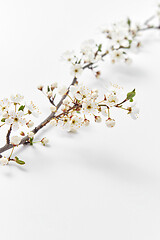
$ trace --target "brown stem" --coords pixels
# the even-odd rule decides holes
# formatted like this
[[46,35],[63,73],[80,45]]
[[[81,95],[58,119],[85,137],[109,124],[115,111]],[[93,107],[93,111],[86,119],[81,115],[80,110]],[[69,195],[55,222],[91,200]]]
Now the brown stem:
[[144,24],[145,25],[146,25],[157,16],[154,15],[152,16],[145,21]]
[[6,136],[6,144],[9,144],[10,142],[10,136],[12,129],[12,125],[10,125],[10,127]]
[[115,105],[114,106],[114,107],[118,107],[127,101],[129,100],[127,99],[126,99],[121,102]]
[[106,104],[98,104],[99,107],[103,106],[108,108],[109,110],[109,106]]
[[55,116],[55,119],[58,119],[62,117],[63,116],[67,115],[70,111],[74,109],[77,110],[83,106],[80,104],[76,104],[76,103],[66,111],[59,114],[60,115]]
[[144,31],[152,29],[155,30],[155,29],[160,30],[160,26],[154,26],[156,27],[152,26],[149,26],[144,28],[138,29],[138,32]]

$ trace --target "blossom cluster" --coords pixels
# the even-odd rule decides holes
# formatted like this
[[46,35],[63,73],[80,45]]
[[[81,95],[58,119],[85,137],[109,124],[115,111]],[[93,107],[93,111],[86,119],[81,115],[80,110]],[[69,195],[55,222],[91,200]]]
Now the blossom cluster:
[[[56,94],[55,91],[55,87],[53,90],[52,86],[55,86],[55,83],[47,87],[49,93],[52,87],[52,96],[47,93],[46,91],[46,96],[49,98],[53,105],[50,107],[51,111],[54,115],[50,122],[51,126],[61,126],[68,131],[73,132],[82,126],[88,126],[93,118],[96,123],[100,123],[102,120],[102,118],[105,118],[105,122],[107,127],[111,128],[115,126],[116,121],[111,116],[111,108],[120,108],[126,111],[133,119],[137,119],[140,110],[136,107],[136,103],[132,101],[136,93],[135,89],[129,93],[122,99],[121,94],[120,88],[117,86],[112,86],[112,84],[110,88],[107,88],[104,94],[104,97],[100,96],[98,89],[90,89],[86,86],[80,83],[80,85],[77,80],[74,85],[70,86],[69,92],[67,86],[59,87],[56,82]],[[60,109],[58,109],[54,106],[53,97],[58,94],[64,96],[66,95],[61,105]],[[37,88],[43,92],[44,87],[42,86]],[[126,105],[128,101],[130,104]]]
[[[129,17],[125,20],[114,23],[106,28],[106,26],[101,28],[101,32],[105,37],[104,41],[100,43],[96,43],[93,39],[83,42],[78,52],[72,51],[67,51],[62,55],[62,59],[71,64],[71,74],[76,77],[79,77],[83,71],[86,67],[92,70],[97,78],[102,74],[97,69],[97,62],[104,59],[107,54],[112,64],[116,63],[121,62],[129,64],[133,61],[129,55],[129,51],[135,53],[141,48],[142,44],[140,40],[141,32],[152,28],[155,29],[159,29],[160,11],[160,4],[158,4],[157,10],[155,14],[143,24],[133,23]],[[156,18],[156,24],[151,23],[149,22]]]
[[[12,144],[14,148],[16,146],[17,146],[21,144],[22,137],[27,136],[29,137],[29,141],[33,141],[34,133],[28,129],[32,128],[34,125],[34,121],[33,123],[32,117],[38,117],[40,113],[39,109],[36,107],[32,101],[28,102],[24,102],[24,98],[21,94],[17,94],[12,96],[11,95],[10,99],[6,98],[0,100],[0,122],[1,120],[0,128],[4,127],[8,127],[8,132],[6,138],[7,144]],[[11,160],[11,155],[10,158],[2,157],[0,160],[3,165],[7,164],[9,160]],[[41,141],[44,146],[47,142],[47,141],[44,137]],[[17,159],[12,159],[13,160],[18,161]]]
[[[48,138],[44,137],[39,141],[35,141],[35,134],[41,129],[49,123],[53,126],[60,126],[70,132],[73,132],[83,126],[88,126],[92,120],[97,123],[104,121],[107,127],[112,128],[115,126],[116,122],[115,117],[112,116],[112,108],[124,110],[133,119],[137,119],[139,112],[139,110],[136,105],[135,98],[136,93],[135,89],[125,94],[121,94],[120,88],[111,84],[111,87],[104,89],[103,96],[98,89],[90,89],[80,81],[79,77],[86,68],[92,70],[97,79],[102,73],[97,69],[99,61],[104,60],[105,56],[109,56],[111,63],[123,62],[128,64],[131,63],[131,59],[129,55],[129,50],[134,51],[141,47],[141,42],[139,39],[139,33],[151,29],[160,29],[160,6],[159,4],[155,15],[150,18],[142,24],[133,24],[131,20],[128,18],[124,21],[112,24],[111,26],[103,28],[101,31],[104,37],[104,42],[96,43],[93,39],[83,42],[78,52],[72,51],[66,51],[61,58],[70,64],[71,72],[73,78],[71,83],[68,87],[64,85],[60,87],[57,82],[54,82],[46,88],[42,85],[38,86],[38,88],[48,99],[50,103],[50,115],[36,127],[34,127],[33,117],[38,117],[40,113],[38,108],[34,104],[33,102],[26,103],[23,96],[19,94],[0,100],[0,128],[7,127],[6,144],[0,149],[0,162],[2,165],[6,165],[10,160],[22,165],[26,163],[15,156],[13,157],[15,147],[17,147],[23,144],[28,144],[32,145],[39,142],[45,146],[48,142]],[[9,157],[1,155],[2,152],[11,149]],[[156,20],[155,24],[151,23],[152,20]]]
[[131,59],[128,55],[127,49],[135,50],[133,51],[140,49],[141,43],[137,38],[140,27],[138,24],[132,27],[131,20],[127,19],[126,21],[122,21],[114,24],[110,27],[106,28],[106,27],[101,30],[105,37],[104,43],[97,43],[92,39],[89,40],[82,43],[81,47],[79,52],[71,51],[67,51],[62,55],[62,59],[71,64],[71,74],[76,77],[79,77],[87,65],[91,70],[95,70],[96,77],[99,77],[100,73],[99,71],[96,70],[96,67],[97,62],[101,60],[107,55],[110,57],[112,63],[120,62],[124,62],[128,64],[131,64]]

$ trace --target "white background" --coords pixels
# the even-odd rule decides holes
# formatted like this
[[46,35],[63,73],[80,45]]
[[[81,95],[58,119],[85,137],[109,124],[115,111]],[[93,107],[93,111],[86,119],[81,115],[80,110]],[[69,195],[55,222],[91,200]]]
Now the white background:
[[[87,129],[82,129],[76,134],[69,134],[62,130],[48,128],[40,133],[38,137],[47,136],[50,140],[50,145],[46,148],[39,145],[24,148],[16,153],[26,162],[26,166],[18,166],[14,164],[0,168],[0,238],[4,240],[52,239],[59,240],[107,240],[143,240],[160,240],[160,141],[159,137],[160,129],[159,100],[160,78],[159,65],[160,35],[157,31],[143,34],[143,47],[140,53],[133,56],[133,64],[129,66],[122,65],[112,66],[108,61],[103,67],[103,80],[97,80],[88,72],[90,85],[94,87],[105,87],[105,81],[114,81],[130,90],[137,88],[137,98],[141,112],[138,120],[134,121],[123,112],[118,111],[113,114],[117,121],[115,129],[109,129],[103,124],[94,124]],[[43,113],[42,118],[49,113],[49,105],[46,99],[36,89],[36,85],[49,83],[53,81],[64,82],[71,81],[68,67],[59,61],[61,55],[65,50],[78,48],[82,41],[98,35],[98,27],[129,16],[136,22],[142,22],[154,13],[156,3],[152,0],[111,0],[101,0],[97,1],[87,0],[76,1],[72,0],[46,1],[30,0],[26,1],[22,0],[0,0],[0,94],[1,98],[17,92],[24,94],[29,99],[33,99],[39,106]],[[3,136],[1,133],[1,145]]]

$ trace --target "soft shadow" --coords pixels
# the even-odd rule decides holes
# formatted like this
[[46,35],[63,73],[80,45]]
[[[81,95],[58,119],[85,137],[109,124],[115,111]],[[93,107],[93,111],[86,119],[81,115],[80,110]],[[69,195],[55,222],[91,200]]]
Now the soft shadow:
[[[93,169],[97,171],[101,171],[104,175],[109,175],[127,183],[130,183],[138,185],[140,184],[143,185],[148,185],[152,183],[152,182],[156,183],[157,181],[156,176],[151,175],[151,174],[144,169],[135,165],[132,164],[128,157],[128,163],[126,160],[125,161],[123,156],[121,156],[117,155],[116,151],[111,153],[108,150],[107,156],[102,155],[102,153],[97,150],[97,152],[93,151],[88,151],[88,149],[80,149],[76,149],[76,155],[77,153],[80,157],[80,161],[79,159],[78,164],[83,164],[91,169]],[[76,165],[78,161],[75,161]]]

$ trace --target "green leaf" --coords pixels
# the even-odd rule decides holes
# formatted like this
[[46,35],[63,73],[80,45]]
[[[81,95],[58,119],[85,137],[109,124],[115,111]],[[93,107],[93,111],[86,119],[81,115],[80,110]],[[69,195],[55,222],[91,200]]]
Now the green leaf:
[[125,99],[130,100],[130,102],[133,102],[133,98],[136,94],[135,89],[133,91],[128,93],[127,96],[127,98]]
[[25,105],[21,105],[18,110],[19,111],[23,111],[25,107]]
[[131,24],[131,21],[128,17],[127,22],[127,23],[130,28]]
[[3,118],[2,117],[1,122],[5,122],[5,120],[7,119]]
[[133,40],[129,40],[129,44],[131,45],[132,41]]
[[33,145],[33,137],[29,139],[30,145]]
[[99,44],[98,47],[98,51],[101,52],[102,50],[102,44]]
[[50,91],[50,87],[48,85],[47,87],[48,93]]
[[25,162],[21,160],[17,157],[15,157],[16,163],[21,164],[19,165],[24,165],[25,163]]

